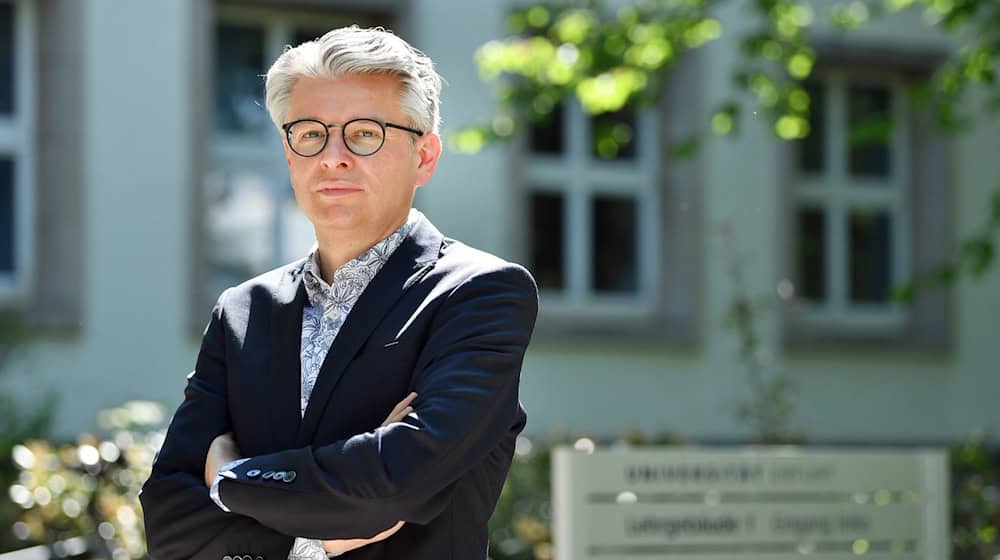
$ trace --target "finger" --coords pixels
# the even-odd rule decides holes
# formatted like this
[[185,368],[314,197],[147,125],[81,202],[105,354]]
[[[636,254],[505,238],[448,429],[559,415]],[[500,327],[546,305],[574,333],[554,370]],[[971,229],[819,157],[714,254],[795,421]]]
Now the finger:
[[417,395],[415,392],[412,392],[396,405],[383,422],[382,427],[394,422],[400,421],[413,410],[409,405]]
[[401,411],[397,414],[393,416],[388,417],[382,425],[385,426],[395,422],[399,422],[406,418],[413,410],[412,407],[407,407]]
[[369,543],[376,542],[384,540],[388,538],[400,530],[404,524],[404,521],[399,521],[396,525],[378,534],[368,541]]
[[345,539],[321,541],[326,552],[331,553],[343,553],[366,545],[384,540],[397,532],[404,525],[404,521],[399,521],[397,524],[390,528],[369,539]]
[[404,420],[414,409],[409,406],[404,409],[396,416],[393,419],[394,422],[398,422]]
[[415,392],[411,392],[394,407],[390,413],[390,417],[398,415],[399,412],[404,409],[411,404],[417,395]]
[[342,539],[338,540],[334,540],[322,541],[324,550],[329,554],[341,554],[349,551],[364,545],[365,543],[356,539]]

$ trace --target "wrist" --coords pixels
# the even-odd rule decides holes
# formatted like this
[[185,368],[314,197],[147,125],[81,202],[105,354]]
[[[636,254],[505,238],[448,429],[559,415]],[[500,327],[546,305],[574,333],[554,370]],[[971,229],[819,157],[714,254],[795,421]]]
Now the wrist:
[[243,458],[224,464],[218,471],[214,477],[209,487],[209,494],[210,498],[219,508],[228,513],[231,510],[222,502],[220,494],[220,484],[223,478],[236,478],[232,470],[250,459],[248,458]]

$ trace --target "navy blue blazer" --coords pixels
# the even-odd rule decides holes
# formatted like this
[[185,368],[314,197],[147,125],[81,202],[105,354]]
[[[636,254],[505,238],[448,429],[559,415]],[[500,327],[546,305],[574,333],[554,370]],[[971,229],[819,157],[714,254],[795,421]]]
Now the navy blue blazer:
[[[141,495],[149,552],[155,560],[191,558],[285,560],[295,536],[326,539],[370,537],[402,520],[407,523],[391,538],[344,554],[344,559],[484,559],[487,553],[487,526],[511,463],[515,439],[527,420],[518,398],[520,368],[537,315],[537,287],[526,269],[445,237],[423,216],[359,298],[326,357],[304,416],[300,415],[300,339],[303,307],[307,300],[301,280],[301,260],[224,291],[214,309],[193,371]],[[203,478],[206,452],[213,438],[231,430],[247,461],[220,485],[220,496],[232,513],[223,512],[210,499]],[[391,408],[412,390],[418,393],[413,412],[404,422],[379,427]]]

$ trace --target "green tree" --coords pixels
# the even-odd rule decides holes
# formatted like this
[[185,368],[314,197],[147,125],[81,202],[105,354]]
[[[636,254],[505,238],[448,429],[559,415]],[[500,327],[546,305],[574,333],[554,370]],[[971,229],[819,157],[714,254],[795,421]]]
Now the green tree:
[[[809,2],[802,0],[641,0],[613,10],[598,0],[537,3],[512,12],[506,21],[510,36],[485,43],[475,52],[482,78],[497,84],[498,112],[491,120],[459,131],[452,142],[459,151],[474,152],[490,143],[510,137],[526,124],[544,121],[561,102],[575,98],[584,110],[594,115],[655,103],[671,69],[684,55],[721,37],[725,30],[717,15],[723,7],[742,7],[755,23],[740,39],[742,61],[732,78],[769,122],[776,138],[796,141],[809,135],[810,97],[802,83],[810,77],[817,56],[808,39],[810,30],[821,22],[845,33],[905,10],[922,10],[924,26],[952,37],[959,46],[927,81],[912,89],[912,99],[932,114],[944,133],[962,132],[974,124],[977,116],[993,116],[1000,108],[1000,87],[995,76],[1000,51],[1000,3],[996,0],[861,0]],[[998,184],[980,230],[961,241],[952,259],[906,286],[897,287],[896,296],[907,301],[919,290],[952,281],[959,275],[981,276],[994,264],[997,232],[1000,228],[1000,188]],[[736,96],[716,107],[710,122],[670,148],[670,156],[691,154],[707,134],[736,134],[747,97]],[[597,153],[614,157],[622,131],[607,127],[596,130]],[[877,123],[865,123],[851,133],[853,142],[886,133]],[[986,102],[978,107],[968,102],[970,91],[984,90]]]

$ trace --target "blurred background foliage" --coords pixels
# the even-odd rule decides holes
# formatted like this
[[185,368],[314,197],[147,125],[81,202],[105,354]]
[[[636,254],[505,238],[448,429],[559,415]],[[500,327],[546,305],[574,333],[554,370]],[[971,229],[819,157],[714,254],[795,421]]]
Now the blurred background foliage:
[[[775,369],[765,355],[762,340],[762,326],[768,313],[773,312],[776,304],[775,298],[769,293],[752,293],[747,281],[746,266],[749,256],[738,248],[738,237],[731,224],[725,223],[721,232],[729,279],[733,290],[723,318],[722,327],[738,340],[738,361],[746,377],[748,396],[736,406],[736,417],[750,429],[754,444],[794,444],[806,441],[805,432],[792,426],[798,386],[787,372]],[[778,298],[782,297],[782,289],[779,285]]]
[[[959,133],[973,126],[977,120],[1000,112],[1000,84],[995,77],[1000,53],[1000,3],[995,0],[860,0],[812,2],[804,0],[647,0],[620,5],[591,0],[534,3],[512,12],[507,19],[508,36],[484,43],[475,54],[482,79],[494,85],[498,108],[494,117],[456,132],[452,146],[460,152],[474,153],[494,142],[510,139],[527,125],[547,122],[563,103],[575,101],[592,116],[655,104],[672,69],[687,53],[711,43],[728,31],[714,15],[721,9],[743,9],[749,26],[739,31],[740,59],[731,76],[739,94],[718,103],[709,120],[669,147],[664,157],[691,156],[708,135],[737,135],[746,104],[765,116],[776,139],[796,141],[809,135],[810,96],[804,84],[810,78],[818,55],[810,45],[810,35],[820,26],[845,34],[907,9],[920,10],[927,29],[950,37],[959,45],[952,56],[927,79],[910,88],[911,101],[930,112],[943,134]],[[919,290],[953,282],[960,274],[980,278],[996,260],[996,234],[1000,229],[1000,188],[999,184],[980,228],[963,239],[951,259],[912,283],[895,288],[896,299],[910,301]],[[597,127],[594,152],[612,159],[632,136],[626,124]],[[857,124],[849,134],[854,145],[883,141],[890,132],[884,118]],[[982,94],[982,103],[970,102],[972,89]]]
[[21,548],[37,544],[52,545],[55,557],[74,556],[120,560],[143,558],[147,552],[138,495],[139,489],[149,474],[154,456],[162,442],[164,414],[160,404],[135,400],[101,413],[98,419],[103,435],[82,434],[72,443],[55,443],[41,439],[32,439],[13,446],[9,455],[15,467],[14,476],[3,476],[10,504],[19,511],[12,521],[5,548]]
[[[10,487],[10,482],[16,478],[18,471],[12,457],[12,451],[16,445],[31,438],[48,436],[56,396],[51,392],[40,402],[33,403],[20,401],[0,387],[0,480],[5,488]],[[24,349],[31,339],[31,330],[13,313],[0,314],[0,375],[6,374],[9,365],[19,352]],[[0,527],[10,528],[20,511],[11,500],[0,500]],[[8,550],[14,547],[17,543],[10,531],[3,531],[0,535],[0,550]]]

